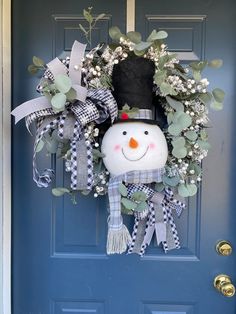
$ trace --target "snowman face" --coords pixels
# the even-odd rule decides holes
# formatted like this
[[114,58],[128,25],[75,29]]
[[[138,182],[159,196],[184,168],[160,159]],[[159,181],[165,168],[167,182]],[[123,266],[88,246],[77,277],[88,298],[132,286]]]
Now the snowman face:
[[101,151],[105,156],[103,159],[105,166],[112,175],[118,175],[135,170],[145,170],[158,169],[164,167],[168,154],[168,150],[166,140],[164,134],[157,125],[153,125],[140,122],[128,122],[122,123],[123,122],[113,125],[105,134],[102,142]]

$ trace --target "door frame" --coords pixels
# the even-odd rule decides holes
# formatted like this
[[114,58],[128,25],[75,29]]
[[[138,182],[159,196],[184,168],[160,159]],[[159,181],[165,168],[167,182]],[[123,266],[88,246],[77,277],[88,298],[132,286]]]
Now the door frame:
[[1,103],[0,116],[0,314],[11,314],[11,118],[10,114],[11,110],[11,0],[0,0],[0,40],[1,44],[0,53],[0,66],[1,70],[0,79],[0,99]]
[[[0,115],[0,314],[11,314],[11,117],[10,113],[11,111],[11,0],[0,0],[0,41],[1,45],[0,52],[0,67],[1,71],[0,78],[0,100],[1,104]],[[135,0],[127,0],[126,28],[127,32],[135,29]]]

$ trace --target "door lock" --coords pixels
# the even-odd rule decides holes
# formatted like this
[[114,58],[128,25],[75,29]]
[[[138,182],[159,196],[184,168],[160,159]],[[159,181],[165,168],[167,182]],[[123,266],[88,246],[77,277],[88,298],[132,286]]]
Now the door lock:
[[227,241],[223,240],[219,242],[218,242],[216,246],[216,249],[217,253],[223,256],[228,256],[232,254],[232,245]]
[[222,274],[221,274],[216,277],[215,276],[214,283],[214,287],[221,293],[225,296],[228,297],[233,297],[235,293],[235,288],[233,284],[232,283],[231,279],[228,275]]

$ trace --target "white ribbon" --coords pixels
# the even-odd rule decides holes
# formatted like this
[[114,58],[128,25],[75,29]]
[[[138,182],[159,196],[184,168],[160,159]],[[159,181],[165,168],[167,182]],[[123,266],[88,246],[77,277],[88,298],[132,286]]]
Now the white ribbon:
[[[72,86],[76,92],[76,99],[82,102],[85,102],[87,95],[87,89],[81,85],[81,79],[82,59],[85,53],[86,45],[82,44],[77,41],[75,41],[72,47],[69,68],[69,76],[72,82]],[[11,113],[15,118],[15,125],[23,118],[27,116],[32,113],[45,109],[52,108],[50,101],[44,96],[43,96],[25,102],[19,106],[14,109]],[[60,74],[67,75],[67,68],[57,57],[47,64],[48,69],[50,70],[54,77]]]

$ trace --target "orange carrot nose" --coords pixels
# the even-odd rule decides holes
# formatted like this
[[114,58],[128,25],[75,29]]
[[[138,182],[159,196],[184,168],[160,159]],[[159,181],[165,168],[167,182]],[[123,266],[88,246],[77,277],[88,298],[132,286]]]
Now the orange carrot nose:
[[129,146],[134,149],[138,147],[139,144],[138,143],[133,137],[131,137],[129,142]]

